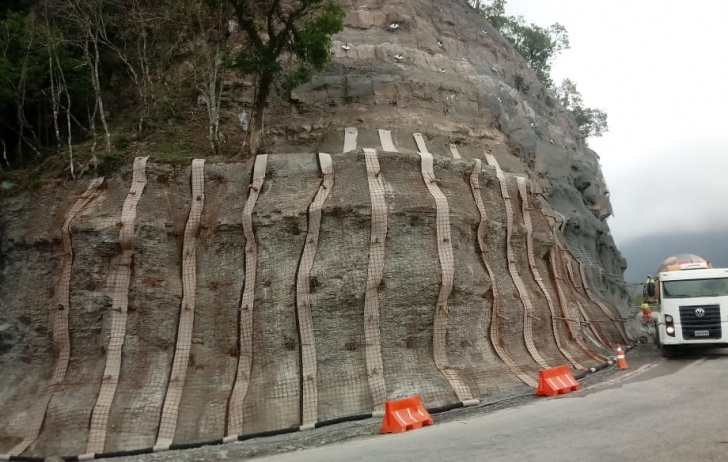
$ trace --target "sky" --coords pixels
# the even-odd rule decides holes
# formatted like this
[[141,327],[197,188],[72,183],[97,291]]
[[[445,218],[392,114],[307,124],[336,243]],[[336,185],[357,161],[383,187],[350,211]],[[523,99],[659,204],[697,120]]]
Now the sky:
[[681,233],[690,234],[698,231],[728,229],[728,90],[728,39],[725,34],[725,22],[728,17],[728,2],[720,0],[694,0],[688,3],[671,0],[507,0],[507,14],[524,16],[527,21],[543,26],[558,22],[569,31],[571,47],[555,60],[552,75],[556,83],[567,77],[576,82],[587,106],[607,110],[610,131],[601,138],[591,138],[588,143],[600,156],[615,213],[608,222],[618,247],[652,235]]

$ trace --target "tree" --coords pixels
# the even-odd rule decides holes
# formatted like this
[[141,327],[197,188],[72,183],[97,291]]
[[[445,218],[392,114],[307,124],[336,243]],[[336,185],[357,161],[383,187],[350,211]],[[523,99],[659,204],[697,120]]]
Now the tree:
[[555,95],[563,107],[571,111],[577,123],[580,133],[585,137],[600,137],[609,130],[606,112],[600,109],[589,108],[584,105],[582,96],[577,88],[575,83],[569,79],[565,79],[560,86],[555,89]]
[[492,0],[488,3],[484,3],[479,0],[470,0],[470,4],[484,16],[514,47],[526,60],[541,82],[549,89],[553,91],[563,107],[571,111],[579,128],[580,133],[585,137],[601,137],[608,129],[607,114],[604,110],[585,107],[581,95],[574,82],[568,79],[564,80],[559,88],[555,86],[550,76],[553,61],[562,51],[570,47],[568,32],[565,27],[557,23],[545,28],[532,23],[528,24],[522,16],[508,16],[505,11],[506,0]]
[[532,23],[527,23],[523,16],[508,16],[505,12],[506,0],[494,0],[490,3],[481,6],[479,2],[473,4],[480,12],[508,41],[512,43],[518,52],[525,58],[529,65],[535,72],[542,83],[549,88],[554,87],[550,76],[553,60],[564,50],[570,47],[568,32],[565,27],[557,23],[545,28]]
[[225,56],[228,52],[225,39],[222,34],[229,17],[233,15],[227,2],[207,4],[198,0],[190,0],[179,4],[184,6],[184,16],[187,20],[186,33],[191,39],[188,46],[191,53],[188,60],[193,71],[194,86],[198,92],[198,103],[204,104],[207,110],[208,128],[208,138],[213,155],[219,154],[222,137],[220,128],[222,96],[224,88],[223,73]]
[[[263,125],[264,108],[274,84],[280,81],[289,90],[310,80],[313,70],[322,70],[331,58],[331,36],[343,30],[345,12],[334,0],[223,0],[233,7],[237,21],[246,38],[245,44],[235,57],[231,66],[244,75],[253,75],[256,79],[256,94],[253,105],[249,136],[249,148],[251,153],[258,153],[261,143],[260,137]],[[291,61],[285,69],[280,59],[286,55]]]
[[39,154],[37,147],[40,143],[36,130],[28,120],[26,111],[27,107],[37,103],[41,99],[47,73],[47,65],[40,27],[20,13],[8,13],[7,17],[0,22],[0,106],[3,110],[0,116],[0,123],[16,137],[17,141],[14,158],[17,163],[23,163],[23,146],[27,146],[37,154]]

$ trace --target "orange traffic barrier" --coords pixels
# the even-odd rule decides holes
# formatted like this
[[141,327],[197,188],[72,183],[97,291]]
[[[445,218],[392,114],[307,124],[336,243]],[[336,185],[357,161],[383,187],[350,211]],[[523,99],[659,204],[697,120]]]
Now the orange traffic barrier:
[[564,365],[556,367],[542,370],[539,371],[539,384],[535,395],[544,396],[553,396],[579,390],[580,386],[571,373],[567,365]]
[[626,361],[624,353],[621,348],[621,344],[617,344],[617,369],[628,369],[628,365]]
[[399,433],[433,424],[433,420],[430,415],[421,403],[420,397],[417,395],[403,399],[385,402],[385,412],[382,424],[379,433]]

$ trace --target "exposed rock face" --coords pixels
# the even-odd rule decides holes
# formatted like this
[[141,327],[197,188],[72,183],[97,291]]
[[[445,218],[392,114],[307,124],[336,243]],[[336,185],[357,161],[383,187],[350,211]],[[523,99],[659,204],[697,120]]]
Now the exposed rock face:
[[[382,409],[383,400],[420,394],[427,406],[444,405],[535,382],[539,368],[567,364],[577,369],[594,366],[626,338],[619,311],[626,298],[621,277],[623,263],[602,220],[611,210],[596,155],[581,143],[571,117],[551,102],[524,63],[493,30],[460,1],[349,1],[348,28],[333,46],[338,56],[328,72],[294,93],[293,115],[268,120],[268,145],[274,154],[246,164],[210,164],[192,169],[150,164],[144,169],[145,187],[135,189],[129,165],[84,199],[85,183],[63,192],[47,188],[3,202],[0,214],[0,371],[0,454],[53,455],[126,450],[217,439],[229,435],[293,427]],[[344,154],[345,127],[357,127],[355,147]],[[288,153],[315,149],[332,157]],[[392,147],[378,129],[392,130]],[[111,363],[119,347],[122,355],[117,368]],[[401,25],[394,33],[386,29],[393,21]],[[199,225],[191,211],[202,208]],[[271,115],[286,108],[274,103]]]
[[[483,149],[492,151],[505,171],[527,176],[540,186],[550,205],[566,219],[565,230],[571,248],[585,261],[590,282],[605,296],[616,304],[627,304],[630,297],[621,277],[627,265],[614,243],[605,220],[612,212],[608,188],[602,175],[597,154],[587,147],[571,115],[550,96],[523,59],[498,32],[462,0],[391,0],[343,0],[347,15],[347,29],[336,38],[332,48],[336,58],[327,71],[293,93],[292,117],[270,117],[268,142],[271,152],[298,152],[304,144],[338,152],[342,128],[346,126],[393,129],[425,133],[428,137],[440,139],[445,148],[431,149],[435,155],[450,157],[447,143],[456,143],[464,158],[482,158]],[[289,112],[289,107],[274,105],[270,112],[277,115]],[[393,22],[400,26],[393,32],[389,27]],[[337,141],[328,142],[332,135]]]

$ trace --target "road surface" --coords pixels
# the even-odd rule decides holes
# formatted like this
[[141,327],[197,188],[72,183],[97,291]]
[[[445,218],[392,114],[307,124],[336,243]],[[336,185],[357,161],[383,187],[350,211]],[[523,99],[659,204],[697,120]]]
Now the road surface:
[[439,424],[398,435],[380,435],[338,444],[259,459],[268,462],[384,461],[417,462],[428,460],[535,462],[600,461],[728,461],[728,350],[712,350],[670,360],[661,359],[655,352],[632,365],[630,370],[609,374],[607,380],[589,386],[578,392],[554,398],[545,398],[520,407],[507,409],[485,415]]

